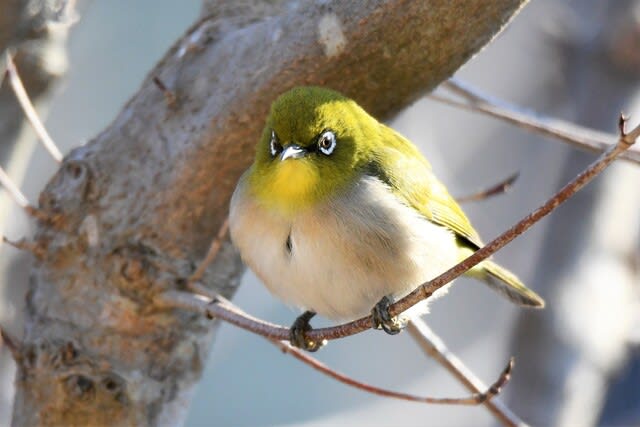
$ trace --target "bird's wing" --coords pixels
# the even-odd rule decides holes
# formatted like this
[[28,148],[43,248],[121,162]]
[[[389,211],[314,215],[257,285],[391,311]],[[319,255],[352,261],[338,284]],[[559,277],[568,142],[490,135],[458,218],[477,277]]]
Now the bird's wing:
[[379,151],[369,168],[368,173],[376,176],[389,185],[399,198],[418,211],[429,220],[451,230],[474,250],[482,246],[481,239],[458,204],[448,192],[445,186],[435,177],[428,162],[413,144],[392,129],[384,126],[384,144],[379,145]]
[[430,211],[432,216],[430,219],[437,224],[442,225],[454,231],[458,236],[462,237],[478,249],[483,245],[479,236],[460,207],[440,181],[432,175],[433,177],[430,187],[430,197],[427,203],[426,210]]

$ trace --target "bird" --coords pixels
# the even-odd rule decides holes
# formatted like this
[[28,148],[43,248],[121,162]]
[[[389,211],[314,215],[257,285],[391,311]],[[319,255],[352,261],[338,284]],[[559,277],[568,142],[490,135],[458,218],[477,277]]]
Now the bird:
[[[406,316],[394,317],[389,316],[389,305],[450,268],[482,247],[483,243],[462,209],[435,175],[428,161],[414,144],[390,127],[378,121],[353,100],[332,89],[313,86],[299,86],[282,93],[272,104],[251,165],[241,176],[230,201],[229,216],[230,236],[243,261],[275,296],[287,304],[304,310],[290,328],[290,344],[314,352],[323,345],[307,338],[311,319],[317,314],[335,321],[346,321],[372,314],[374,326],[394,335],[401,330]],[[511,272],[488,258],[464,274],[479,279],[517,305],[535,308],[545,307],[543,299],[527,287]],[[410,316],[423,314],[425,307],[413,306]],[[446,292],[448,285],[435,293],[438,297]]]

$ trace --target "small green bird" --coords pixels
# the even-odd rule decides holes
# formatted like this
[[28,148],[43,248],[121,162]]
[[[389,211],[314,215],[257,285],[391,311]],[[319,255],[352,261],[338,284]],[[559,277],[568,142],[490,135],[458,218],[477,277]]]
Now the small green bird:
[[[375,325],[390,333],[398,333],[401,324],[387,313],[390,302],[406,295],[419,285],[437,276],[481,247],[483,243],[460,207],[433,173],[428,162],[413,144],[395,131],[373,118],[355,102],[334,91],[317,87],[298,87],[284,93],[273,103],[252,165],[239,180],[230,204],[230,234],[244,261],[274,294],[285,302],[308,310],[292,325],[291,341],[293,345],[314,351],[321,345],[306,339],[305,332],[310,330],[309,320],[317,313],[334,320],[350,320],[373,313]],[[511,273],[488,259],[466,274],[483,281],[515,303],[530,307],[544,307],[544,301]]]

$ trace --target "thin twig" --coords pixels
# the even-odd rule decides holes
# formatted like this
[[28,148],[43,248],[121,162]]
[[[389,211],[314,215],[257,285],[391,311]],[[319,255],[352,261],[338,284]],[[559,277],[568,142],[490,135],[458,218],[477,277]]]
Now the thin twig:
[[487,198],[508,192],[511,188],[519,176],[519,172],[516,172],[502,181],[495,185],[489,188],[467,195],[455,198],[458,203],[465,203],[478,201],[487,199]]
[[[471,396],[464,398],[445,398],[423,397],[410,394],[391,391],[358,381],[344,374],[334,370],[311,356],[277,339],[268,338],[266,339],[284,352],[289,354],[318,371],[342,383],[360,390],[380,396],[388,397],[403,400],[431,404],[468,405],[478,405],[487,402],[500,393],[502,388],[509,382],[514,360],[510,360],[496,382],[489,387],[483,392],[474,392]],[[177,291],[167,291],[157,296],[155,302],[164,308],[180,308],[208,315],[212,300],[210,297]],[[225,300],[226,306],[241,312],[237,307]],[[203,287],[202,291],[209,293]]]
[[30,253],[34,256],[39,259],[44,259],[46,254],[46,250],[36,243],[23,239],[17,241],[13,241],[3,236],[1,241],[19,250],[24,251]]
[[[188,282],[187,289],[193,293],[209,301],[205,315],[210,318],[218,318],[246,330],[268,338],[280,340],[289,340],[289,328],[268,322],[257,318],[245,312],[221,296],[212,291],[199,282]],[[168,294],[166,292],[159,295],[157,303],[162,304],[167,294],[172,300],[185,298],[184,304],[188,304],[191,300],[191,294],[182,292],[172,293]]]
[[228,232],[229,223],[228,222],[228,218],[225,219],[219,230],[217,234],[211,243],[207,255],[201,262],[193,274],[189,277],[188,282],[191,283],[199,281],[202,277],[207,268],[213,261],[216,257]]
[[[390,306],[390,315],[398,315],[419,302],[430,297],[435,291],[444,286],[493,254],[524,232],[572,196],[608,166],[618,155],[626,150],[631,146],[628,140],[640,132],[640,126],[627,134],[621,136],[617,144],[612,146],[593,163],[540,207],[472,255],[432,280],[417,287],[412,293]],[[266,337],[286,341],[289,337],[289,328],[265,322],[240,311],[220,298],[210,304],[208,315],[219,318],[244,329]],[[314,329],[307,332],[307,338],[316,341],[337,339],[353,335],[372,328],[372,316],[367,316],[344,324],[331,327]]]
[[[194,281],[191,285],[191,289],[196,295],[183,292],[172,291],[161,294],[156,302],[162,305],[177,305],[183,308],[199,311],[211,318],[218,317],[213,312],[219,312],[220,306],[239,322],[257,320],[201,284]],[[437,360],[473,393],[479,393],[479,390],[486,389],[482,384],[446,347],[442,342],[436,345],[439,340],[435,334],[429,343],[429,335],[416,337],[416,341],[427,354]],[[513,426],[525,425],[520,419],[501,403],[493,400],[484,403],[504,425]],[[285,328],[264,322],[257,321],[264,324],[265,328],[273,328],[280,330],[289,331]],[[417,320],[412,320],[413,324],[409,323],[409,331],[413,334],[412,328],[420,327]],[[277,339],[267,337],[270,341],[276,343],[282,343]],[[267,336],[260,332],[254,331],[260,335]],[[206,306],[206,301],[212,301]],[[475,385],[475,389],[470,388]]]
[[24,209],[30,206],[28,201],[26,197],[20,190],[17,185],[14,184],[12,180],[0,166],[0,183],[6,190],[17,205]]
[[[413,318],[408,322],[407,329],[414,340],[426,354],[434,359],[450,373],[472,393],[477,393],[481,390],[486,389],[485,385],[472,373],[456,355],[451,352],[437,334],[420,318]],[[498,399],[493,399],[483,403],[491,412],[504,426],[526,426],[524,422]]]
[[8,51],[5,55],[6,61],[6,72],[16,97],[23,110],[23,111],[45,148],[50,154],[56,162],[60,163],[63,157],[60,151],[48,133],[31,102],[22,82],[11,55]]
[[[616,136],[584,127],[565,121],[545,116],[540,114],[508,103],[502,100],[485,95],[458,80],[451,79],[443,84],[443,87],[461,96],[464,100],[458,100],[436,94],[429,95],[430,98],[442,103],[476,112],[480,112],[506,121],[519,127],[537,132],[557,139],[583,149],[600,153],[615,144]],[[621,154],[619,158],[640,164],[640,150],[634,149]]]
[[470,397],[464,398],[444,398],[422,397],[409,394],[391,391],[360,382],[330,368],[316,359],[304,352],[280,341],[272,339],[267,339],[272,343],[299,360],[330,377],[347,385],[376,395],[410,401],[433,404],[468,405],[476,405],[493,401],[493,397],[498,395],[510,379],[511,372],[513,367],[513,359],[509,361],[496,382],[488,388],[485,388],[486,392],[474,392]]
[[24,209],[26,213],[38,219],[45,220],[46,216],[41,211],[29,204],[28,200],[18,187],[0,166],[0,185],[5,188],[5,189],[17,205]]
[[0,348],[4,346],[10,351],[14,359],[14,360],[18,360],[21,356],[21,346],[18,340],[10,335],[4,328],[0,327]]

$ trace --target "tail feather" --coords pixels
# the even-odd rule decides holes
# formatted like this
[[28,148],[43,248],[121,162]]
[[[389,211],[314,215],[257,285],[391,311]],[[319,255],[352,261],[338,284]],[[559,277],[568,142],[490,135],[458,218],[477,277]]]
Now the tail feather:
[[470,271],[471,275],[483,281],[496,291],[500,293],[516,304],[534,308],[543,308],[545,304],[544,300],[534,292],[526,287],[515,275],[492,261],[488,260],[482,263],[476,268]]

